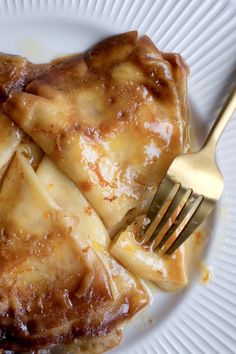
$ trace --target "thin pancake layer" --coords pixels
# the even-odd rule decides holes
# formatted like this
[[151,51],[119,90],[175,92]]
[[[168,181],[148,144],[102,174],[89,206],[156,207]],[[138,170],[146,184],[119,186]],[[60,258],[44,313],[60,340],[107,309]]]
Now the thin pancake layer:
[[[72,341],[78,336],[83,346],[83,338],[88,342],[89,338],[105,336],[112,332],[120,338],[120,333],[116,330],[124,320],[129,319],[148,303],[148,295],[136,280],[108,254],[109,238],[103,225],[93,210],[72,182],[59,171],[51,161],[45,158],[39,163],[36,173],[29,162],[38,160],[37,149],[20,147],[17,152],[5,176],[0,193],[0,269],[0,347],[10,350],[32,350]],[[35,153],[35,156],[28,156],[29,160],[24,156],[26,151]],[[112,337],[110,343],[118,342]],[[94,224],[89,228],[92,219]]]
[[20,131],[14,124],[5,114],[1,112],[1,108],[0,111],[0,182],[7,167],[9,163],[21,140],[21,136]]
[[32,137],[57,164],[81,189],[101,217],[113,235],[126,220],[132,220],[134,215],[140,214],[146,210],[159,183],[173,158],[184,150],[186,121],[187,117],[183,113],[179,92],[169,61],[165,60],[148,37],[137,38],[137,32],[131,32],[110,38],[100,43],[83,55],[79,55],[63,60],[31,83],[26,89],[27,93],[13,93],[4,107],[10,118]]
[[176,250],[172,256],[164,256],[152,251],[149,247],[142,245],[137,241],[142,223],[143,217],[139,217],[133,224],[129,225],[127,229],[120,233],[116,238],[111,246],[110,251],[113,256],[117,258],[122,265],[138,276],[156,283],[158,286],[167,291],[175,291],[183,288],[187,285],[189,274],[188,270],[189,266],[188,261],[189,261],[188,254],[191,248],[191,244],[186,243]]
[[51,65],[47,64],[36,65],[31,63],[21,56],[12,55],[0,53],[0,183],[4,173],[6,170],[13,155],[21,141],[24,134],[15,126],[13,122],[9,120],[2,110],[2,104],[13,90],[22,91],[28,83],[34,79],[37,76],[43,73]]
[[13,91],[22,91],[26,86],[29,82],[37,76],[43,73],[51,65],[47,64],[38,64],[38,65],[30,63],[26,58],[20,56],[7,54],[0,52],[0,102],[3,102],[9,95]]
[[187,89],[187,81],[189,73],[189,69],[186,63],[180,54],[172,53],[162,53],[163,58],[168,61],[171,65],[172,70],[178,92],[179,100],[180,100],[181,116],[184,126],[184,139],[183,152],[187,152],[189,149],[191,144],[190,133],[190,126],[189,121],[190,111],[188,102]]

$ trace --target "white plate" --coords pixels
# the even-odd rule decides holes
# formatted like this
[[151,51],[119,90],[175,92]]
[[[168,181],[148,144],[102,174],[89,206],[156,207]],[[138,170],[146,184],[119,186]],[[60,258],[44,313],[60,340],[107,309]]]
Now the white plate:
[[[136,29],[151,36],[159,48],[165,51],[176,51],[181,53],[189,64],[191,69],[190,86],[190,100],[195,119],[194,122],[200,139],[203,139],[235,77],[236,41],[236,3],[225,0],[218,1],[210,0],[203,1],[175,0],[87,0],[41,0],[0,0],[0,50],[25,55],[34,61],[44,61],[65,53],[81,51],[100,39],[115,33]],[[174,294],[156,293],[152,306],[126,329],[125,339],[120,347],[112,351],[114,354],[189,353],[195,354],[204,353],[236,353],[236,187],[236,121],[234,118],[229,125],[222,137],[217,152],[217,158],[225,179],[225,190],[220,204],[215,214],[213,225],[210,230],[211,241],[205,256],[205,263],[211,266],[214,272],[212,281],[206,286],[202,285],[197,278],[185,292]]]

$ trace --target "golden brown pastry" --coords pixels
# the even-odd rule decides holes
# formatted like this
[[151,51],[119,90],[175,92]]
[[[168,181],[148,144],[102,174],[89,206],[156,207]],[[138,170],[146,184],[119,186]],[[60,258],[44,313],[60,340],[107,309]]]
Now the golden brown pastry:
[[35,171],[30,162],[38,160],[37,148],[20,146],[17,151],[5,175],[0,194],[0,327],[0,347],[10,350],[33,350],[58,344],[71,342],[78,336],[81,344],[96,343],[96,337],[105,336],[106,346],[113,345],[121,340],[120,325],[148,304],[149,297],[136,279],[132,276],[110,256],[108,249],[110,240],[106,230],[95,212],[73,183],[46,157],[42,159]]
[[[127,227],[121,234],[117,236],[110,249],[110,252],[128,269],[135,274],[145,279],[147,279],[155,283],[164,290],[171,291],[182,289],[187,285],[189,278],[189,260],[193,247],[193,240],[190,239],[186,242],[171,256],[164,256],[152,251],[146,247],[141,246],[137,241],[140,237],[139,232],[140,224],[143,218],[142,217]],[[189,121],[189,109],[187,97],[187,78],[189,71],[187,66],[179,54],[167,53],[162,53],[163,58],[168,61],[171,65],[173,75],[180,100],[181,117],[185,123],[185,127],[183,132],[184,138],[183,152],[186,152],[190,147],[190,127],[188,123]]]
[[9,120],[7,116],[2,112],[0,107],[0,186],[1,184],[1,180],[6,169],[9,163],[9,162],[17,148],[21,140],[21,136],[20,131],[14,124],[13,122]]
[[[56,163],[79,187],[99,214],[112,235],[127,221],[132,221],[134,216],[145,212],[167,168],[174,157],[185,149],[188,144],[185,132],[188,122],[186,95],[184,91],[186,68],[179,56],[167,61],[147,36],[138,38],[137,32],[129,32],[103,41],[87,52],[61,61],[29,84],[24,93],[14,92],[4,106],[5,111],[11,119],[33,138]],[[182,85],[177,85],[178,75],[182,80]]]
[[110,248],[110,253],[119,260],[120,263],[134,274],[140,277],[153,282],[166,291],[174,291],[182,289],[187,285],[189,277],[189,254],[192,250],[192,242],[187,242],[177,249],[172,256],[164,256],[153,251],[149,248],[141,245],[137,240],[138,240],[140,228],[143,218],[139,217],[136,221],[127,227],[127,229],[120,233],[116,238]]
[[0,102],[4,101],[12,91],[22,91],[29,82],[37,76],[43,73],[51,65],[47,64],[33,64],[29,62],[26,58],[20,56],[7,54],[0,52]]
[[21,140],[23,135],[26,135],[15,126],[13,122],[9,120],[2,110],[2,104],[7,98],[11,92],[16,90],[19,91],[23,90],[26,85],[34,78],[49,68],[49,64],[43,64],[37,65],[31,63],[21,56],[12,55],[0,53],[0,182],[5,171],[9,163]]
[[[2,102],[9,96],[0,116],[0,172],[2,167],[2,186],[0,192],[0,312],[0,348],[22,351],[33,350],[63,344],[65,353],[75,349],[79,352],[100,353],[119,343],[122,336],[121,326],[149,303],[149,296],[136,277],[129,272],[150,280],[167,290],[181,289],[187,282],[187,243],[175,252],[173,256],[164,258],[152,253],[138,244],[134,236],[140,231],[134,221],[135,217],[145,213],[160,182],[173,158],[189,148],[189,111],[187,99],[187,82],[188,68],[179,54],[160,53],[148,37],[138,38],[137,32],[131,32],[109,38],[84,53],[57,60],[50,64],[36,67],[23,58],[0,55],[0,98]],[[24,138],[22,143],[20,128],[35,141],[37,145]],[[119,230],[114,242],[109,239]],[[43,155],[40,146],[48,156]]]
[[178,92],[180,102],[181,116],[184,123],[183,140],[184,141],[183,148],[183,152],[187,152],[190,148],[191,143],[190,134],[190,128],[189,119],[190,111],[188,102],[187,89],[187,81],[189,73],[189,69],[187,65],[183,59],[180,54],[174,53],[162,53],[163,58],[168,61],[171,65],[173,75],[176,85]]

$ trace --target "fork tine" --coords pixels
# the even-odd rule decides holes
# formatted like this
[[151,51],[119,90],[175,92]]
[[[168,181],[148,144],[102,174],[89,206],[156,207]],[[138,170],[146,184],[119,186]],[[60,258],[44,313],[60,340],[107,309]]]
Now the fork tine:
[[203,196],[198,196],[196,200],[194,202],[192,206],[183,219],[174,231],[170,236],[168,240],[165,244],[162,250],[163,254],[165,253],[169,255],[170,255],[184,242],[187,237],[185,239],[180,236],[182,232],[193,216],[201,203],[203,199]]
[[[183,205],[182,199],[183,199],[185,194],[186,194],[187,189],[183,188],[180,187],[177,194],[176,195],[167,211],[162,220],[154,232],[151,240],[153,241],[157,236],[160,232],[164,224],[169,223],[167,224],[171,226],[169,228],[173,226],[174,228],[174,225],[171,225],[172,224],[177,222],[175,221],[173,216],[175,212],[175,210],[179,205]],[[172,221],[174,222],[170,223],[172,219]],[[179,220],[179,215],[178,218]]]
[[[147,243],[150,239],[160,223],[167,211],[176,195],[180,187],[180,184],[176,184],[171,190],[167,198],[160,209],[161,210],[156,210],[158,205],[157,198],[157,194],[155,196],[149,210],[152,211],[146,216],[150,221],[151,219],[155,208],[156,212],[156,215],[154,219],[149,226],[144,235],[144,237],[142,241],[141,240],[141,244]],[[157,193],[159,193],[159,189],[158,191]]]
[[[173,243],[174,235],[174,230],[175,232],[181,222],[187,214],[192,207],[196,199],[196,195],[192,193],[186,203],[184,207],[179,214],[176,221],[172,225],[167,232],[162,240],[158,245],[159,250],[163,250],[163,248],[166,242],[169,246]],[[171,215],[168,216],[171,217]]]
[[[206,217],[206,215],[210,212],[211,208],[212,207],[207,207],[207,202],[202,195],[198,195],[197,199],[194,204],[180,224],[179,227],[180,232],[179,232],[174,241],[165,251],[166,254],[171,255],[181,244],[185,242],[185,241],[202,222]],[[205,211],[208,209],[208,212]],[[204,203],[204,207],[203,209],[203,205]]]
[[164,225],[159,232],[157,232],[156,237],[152,246],[153,251],[154,250],[158,247],[160,246],[160,249],[164,243],[168,240],[169,236],[168,237],[168,232],[171,228],[174,223],[189,199],[192,193],[192,189],[191,191],[190,189],[185,191],[183,196],[180,201],[177,205],[174,210],[168,217]]
[[174,186],[174,192],[173,190],[174,197],[180,187],[180,183],[174,183],[166,176],[161,182],[155,194],[148,211],[146,217],[146,218],[150,220],[149,224],[145,225],[143,225],[141,229],[142,235],[146,232],[151,223],[155,219],[157,214],[167,199],[167,196],[166,191],[170,191],[170,196]]

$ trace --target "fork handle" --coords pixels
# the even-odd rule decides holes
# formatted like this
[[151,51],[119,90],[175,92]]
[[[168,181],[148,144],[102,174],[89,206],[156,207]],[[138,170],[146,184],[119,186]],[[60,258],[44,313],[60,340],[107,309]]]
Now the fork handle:
[[204,145],[204,148],[208,148],[214,153],[215,148],[220,137],[227,125],[233,114],[236,109],[236,88],[232,93],[227,99],[212,127],[206,141]]

